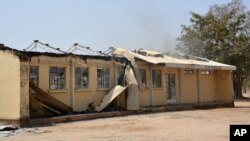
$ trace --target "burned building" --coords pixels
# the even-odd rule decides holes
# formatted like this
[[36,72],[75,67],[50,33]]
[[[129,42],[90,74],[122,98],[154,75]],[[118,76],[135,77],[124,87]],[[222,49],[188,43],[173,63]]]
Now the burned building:
[[181,55],[176,57],[165,55],[159,52],[149,51],[141,49],[133,51],[129,51],[121,48],[112,48],[112,56],[79,55],[70,53],[56,53],[40,52],[20,51],[1,45],[0,48],[0,79],[1,83],[0,88],[0,120],[28,120],[31,118],[44,117],[87,112],[100,112],[111,109],[116,110],[139,110],[146,107],[153,107],[175,105],[186,105],[222,103],[226,105],[233,106],[233,101],[232,72],[237,67],[193,56],[185,55]]

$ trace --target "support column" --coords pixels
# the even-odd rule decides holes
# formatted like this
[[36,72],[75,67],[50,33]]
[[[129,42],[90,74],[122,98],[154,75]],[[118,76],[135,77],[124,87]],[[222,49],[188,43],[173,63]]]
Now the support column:
[[[29,66],[29,62],[20,62],[20,95],[16,95],[19,96],[20,96],[20,114],[19,125],[22,126],[28,125],[28,122],[30,118],[29,109]],[[12,104],[11,102],[10,104]]]
[[150,99],[151,105],[153,108],[154,104],[154,99],[153,86],[153,77],[152,70],[152,66],[150,63],[149,67],[150,73],[150,79],[151,83],[150,88]]
[[182,88],[181,75],[181,70],[182,69],[178,68],[178,77],[179,85],[178,83],[179,87],[179,103],[183,103],[183,95]]
[[199,74],[199,69],[196,70],[197,80],[197,95],[198,103],[201,103],[202,98],[201,100],[200,89],[200,74],[199,76],[200,72]]
[[214,85],[215,91],[214,90],[215,94],[214,96],[215,98],[215,102],[219,101],[218,100],[218,72],[219,71],[215,70],[213,72],[214,81]]
[[70,84],[70,105],[72,108],[74,112],[75,108],[75,100],[74,96],[75,92],[74,94],[75,82],[75,67],[73,62],[71,59],[71,69]]

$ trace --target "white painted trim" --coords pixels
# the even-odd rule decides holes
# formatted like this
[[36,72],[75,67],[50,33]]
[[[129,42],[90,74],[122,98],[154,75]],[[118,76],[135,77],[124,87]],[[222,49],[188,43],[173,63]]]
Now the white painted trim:
[[199,69],[214,70],[236,70],[236,67],[234,66],[229,66],[231,65],[225,66],[213,66],[207,65],[191,64],[178,64],[170,63],[166,63],[165,66],[171,68],[186,68]]

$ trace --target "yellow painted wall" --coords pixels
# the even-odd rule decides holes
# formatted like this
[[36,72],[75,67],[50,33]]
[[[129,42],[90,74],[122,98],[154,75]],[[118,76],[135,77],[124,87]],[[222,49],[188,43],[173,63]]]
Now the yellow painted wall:
[[150,100],[150,87],[151,83],[150,78],[150,73],[149,66],[148,64],[138,63],[139,70],[140,69],[145,69],[146,71],[146,87],[142,89],[144,90],[139,90],[139,103],[140,107],[146,107],[151,105]]
[[[146,81],[147,85],[143,90],[139,90],[139,102],[140,107],[144,107],[151,106],[151,87],[152,83],[150,71],[150,64],[146,63],[147,62],[143,62],[139,61],[141,62],[137,62],[139,69],[145,69],[146,71]],[[166,96],[164,92],[164,80],[162,76],[162,86],[158,88],[153,88],[153,99],[152,99],[154,107],[155,106],[166,105]],[[152,70],[161,70],[161,75],[164,76],[164,67],[155,65],[153,67],[152,65]]]
[[140,90],[139,91],[139,101],[140,103],[139,102],[140,107],[145,107],[150,106],[150,92],[148,87],[144,88],[146,89]]
[[233,101],[233,96],[234,94],[232,80],[231,71],[227,70],[219,70],[217,75],[218,75],[217,79],[218,83],[218,101],[221,102],[225,103],[229,103]]
[[183,103],[197,103],[198,101],[198,95],[197,91],[198,93],[197,86],[197,70],[194,70],[194,74],[192,75],[188,75],[184,74],[184,70],[186,69],[181,69],[181,81],[182,85],[181,83],[182,88],[181,89],[182,93],[182,97]]
[[7,51],[0,51],[0,83],[1,81],[0,88],[0,119],[15,120],[20,118],[20,62],[18,57]]
[[199,75],[200,81],[199,79],[200,87],[200,102],[215,102],[216,100],[216,92],[214,75],[214,71],[212,69],[211,71],[211,75],[207,75],[201,74],[201,71],[203,70],[199,70]]
[[[114,64],[110,61],[98,60],[93,60],[89,59],[86,64],[89,69],[89,88],[85,89],[75,90],[75,110],[78,111],[82,111],[87,109],[89,104],[93,102],[94,102],[94,106],[99,106],[103,98],[109,91],[109,90],[115,86],[114,75],[114,70],[113,66]],[[103,89],[97,88],[97,68],[110,68],[110,88],[106,89]]]
[[161,82],[162,83],[161,87],[157,88],[153,88],[153,96],[154,104],[155,106],[166,105],[166,100],[167,98],[165,92],[165,87],[164,72],[164,67],[162,66],[154,66],[153,65],[152,70],[161,70],[161,77],[162,75]]
[[166,101],[166,94],[164,92],[164,88],[163,87],[161,88],[154,88],[154,105],[157,106],[166,105],[167,104]]
[[[51,57],[42,56],[38,57],[32,57],[30,65],[33,66],[38,66],[39,70],[39,79],[38,77],[39,83],[39,87],[43,89],[45,91],[49,93],[49,94],[65,104],[69,106],[70,106],[70,59],[67,57]],[[65,71],[66,77],[66,85],[64,90],[49,90],[49,68],[54,66],[57,67],[66,67]]]
[[[172,68],[167,68],[160,66],[155,66],[151,69],[157,69],[161,70],[162,74],[162,87],[158,88],[153,88],[153,98],[154,102],[153,102],[155,106],[164,105],[170,104],[168,103],[167,102],[167,96],[166,91],[165,76],[167,74],[175,74],[176,78],[175,83],[176,81],[176,88],[175,86],[176,92],[176,103],[179,103],[179,86],[178,73],[178,69]],[[140,65],[139,63],[139,68],[141,69],[145,69],[147,74],[147,87],[144,89],[139,91],[140,101],[140,107],[142,107],[151,106],[150,99],[150,90],[151,84],[150,73],[149,64]]]
[[[115,86],[114,82],[114,73],[113,62],[109,61],[101,60],[87,59],[86,64],[84,61],[80,63],[78,62],[74,62],[75,66],[75,68],[78,67],[84,67],[82,66],[88,67],[89,71],[89,88],[83,89],[75,89],[74,100],[74,110],[77,111],[83,111],[87,109],[89,104],[93,102],[94,102],[94,106],[99,106],[103,98],[108,92],[109,90]],[[60,101],[68,105],[69,106],[71,106],[70,90],[71,84],[70,86],[71,70],[71,58],[69,57],[51,57],[42,56],[38,57],[33,57],[32,60],[31,65],[34,66],[38,66],[39,68],[39,87],[41,88]],[[66,67],[66,85],[65,90],[49,90],[49,67],[53,67],[52,66],[62,67]],[[110,68],[110,88],[106,89],[101,89],[97,88],[97,68]]]
[[[89,87],[86,89],[75,89],[74,94],[75,92],[74,98],[75,102],[74,109],[76,111],[85,111],[90,103],[94,102],[94,106],[98,106],[101,102],[104,96],[107,94],[109,90],[115,86],[115,64],[111,61],[91,59],[87,59],[87,61],[72,61],[72,57],[54,57],[38,56],[31,59],[30,66],[39,66],[39,87],[46,91],[50,95],[70,106],[71,104],[70,92],[71,62],[75,63],[75,67],[87,66],[89,69]],[[29,93],[28,88],[29,66],[28,62],[20,62],[18,57],[7,51],[0,51],[0,63],[1,67],[0,72],[0,79],[1,83],[0,88],[0,119],[17,119],[29,117]],[[184,74],[184,69],[180,69],[180,77],[177,69],[154,65],[152,69],[160,69],[162,73],[162,87],[158,88],[153,88],[153,102],[155,106],[162,105],[167,105],[167,99],[165,79],[165,74],[176,74],[176,103],[198,103],[197,70],[195,70],[195,75],[188,75]],[[233,89],[231,71],[223,70],[218,70],[212,71],[212,75],[201,75],[201,70],[199,70],[199,84],[200,102],[211,102],[216,101],[226,103],[233,102]],[[66,68],[66,85],[65,90],[49,90],[49,68],[53,66]],[[138,63],[139,68],[142,68],[146,70],[147,87],[143,90],[139,91],[139,97],[140,107],[151,106],[150,93],[151,82],[149,64],[145,63]],[[97,88],[97,67],[106,68],[110,68],[110,88],[106,89],[101,89]],[[118,104],[125,106],[125,93],[119,97]],[[181,79],[179,83],[179,76]]]
[[[103,98],[108,92],[112,88],[115,86],[115,65],[112,61],[108,61],[95,59],[87,59],[87,61],[82,61],[81,63],[73,61],[76,67],[81,67],[85,66],[89,68],[89,87],[85,89],[75,89],[75,93],[74,98],[75,103],[74,107],[75,111],[83,111],[87,109],[90,103],[94,102],[94,106],[98,106],[101,102]],[[64,103],[70,106],[71,105],[70,90],[71,64],[71,57],[49,57],[41,56],[39,57],[33,57],[32,60],[31,65],[35,66],[39,66],[39,87],[46,91],[51,95]],[[177,68],[167,68],[163,66],[155,65],[151,69],[160,69],[162,73],[162,87],[158,88],[153,88],[153,102],[155,106],[162,105],[167,105],[167,99],[165,79],[165,74],[175,74],[176,78],[176,103],[198,103],[198,94],[197,73],[197,69],[193,75],[188,75],[184,74],[184,69],[180,69],[180,76]],[[232,87],[230,81],[220,80],[218,78],[218,85],[214,85],[217,80],[217,76],[213,74],[208,76],[201,75],[199,70],[200,98],[201,102],[211,102],[215,100],[220,96],[220,100],[225,101],[229,99],[225,98],[228,88]],[[50,66],[66,67],[66,86],[65,90],[49,90],[49,68]],[[151,106],[150,93],[150,89],[151,85],[149,64],[144,62],[137,62],[139,68],[145,69],[147,74],[147,87],[144,89],[139,91],[139,103],[141,107]],[[110,89],[97,89],[97,67],[104,68],[110,68]],[[125,94],[118,97],[118,105],[124,106],[125,102]],[[227,74],[227,78],[232,75],[225,73],[227,71],[220,71],[219,76],[223,76]],[[215,91],[221,87],[226,90]]]

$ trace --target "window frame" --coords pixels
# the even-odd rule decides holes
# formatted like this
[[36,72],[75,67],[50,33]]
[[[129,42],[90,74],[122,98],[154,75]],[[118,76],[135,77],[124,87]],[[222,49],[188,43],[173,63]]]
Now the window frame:
[[[142,68],[143,69],[139,69],[139,74],[140,72],[142,86],[145,88],[147,88],[147,70]],[[143,74],[142,72],[143,70]]]
[[[97,70],[97,88],[100,89],[110,89],[110,68],[100,67],[99,67],[95,70]],[[100,85],[99,77],[98,74],[99,76],[98,72],[99,74],[98,70],[102,70],[103,72],[100,73],[104,74],[101,78],[101,82],[103,82],[105,83]],[[104,72],[107,71],[109,72]]]
[[[29,79],[31,79],[35,84],[36,85],[38,86],[39,84],[39,66],[30,66],[29,70],[30,68],[29,73]],[[37,69],[36,74],[37,72],[36,76],[36,80],[38,81],[33,81],[32,76],[31,78],[32,74],[31,76],[32,73],[31,72],[32,68],[36,68]]]
[[[49,69],[49,90],[66,90],[66,67],[64,66],[50,66]],[[64,71],[63,84],[63,88],[60,88],[61,81],[60,80],[61,79],[62,79],[60,76],[60,69],[63,69]],[[55,73],[54,74],[53,78],[54,77],[57,79],[59,80],[57,80],[53,80],[55,81],[53,85],[57,87],[53,88],[52,89],[52,84],[50,83],[52,83],[51,79],[52,75],[51,73]],[[53,70],[51,70],[52,68],[57,69],[56,72],[50,72]],[[58,78],[56,78],[57,76]]]
[[[162,70],[158,69],[153,69],[152,72],[152,82],[153,88],[162,88]],[[159,79],[161,80],[157,83],[154,83],[157,81],[154,79]],[[157,75],[156,72],[159,72],[159,76],[158,77],[154,75]],[[159,84],[161,85],[158,85]]]
[[165,77],[166,78],[165,82],[167,97],[167,101],[171,103],[172,101],[173,103],[176,102],[176,90],[177,86],[176,84],[177,80],[176,82],[176,77],[177,75],[173,73],[168,73],[170,74],[166,74]]
[[[76,67],[75,70],[75,88],[76,90],[87,89],[89,88],[89,68],[87,67]],[[87,69],[85,70],[87,73],[87,85],[85,88],[83,81],[85,76],[83,74],[84,69]],[[80,69],[80,80],[79,79],[80,83],[81,84],[77,83],[77,78],[78,80],[77,76],[77,72],[78,74],[79,72],[76,71],[79,69]],[[81,85],[79,87],[76,85]]]

